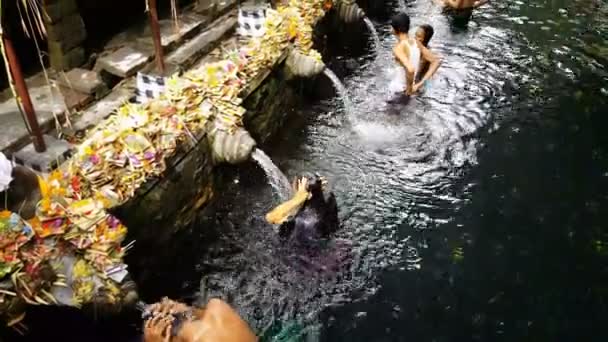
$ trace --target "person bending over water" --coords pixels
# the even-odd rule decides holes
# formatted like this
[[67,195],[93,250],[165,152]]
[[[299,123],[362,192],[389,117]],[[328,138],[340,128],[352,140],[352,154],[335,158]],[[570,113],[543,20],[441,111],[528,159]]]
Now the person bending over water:
[[280,236],[287,239],[291,245],[296,245],[306,247],[314,247],[321,241],[328,238],[331,234],[338,230],[339,226],[337,202],[334,194],[330,192],[326,199],[323,189],[326,183],[324,178],[318,176],[312,179],[303,177],[296,181],[294,185],[295,194],[292,199],[280,205],[266,215],[267,221],[272,224],[281,224],[279,231]]
[[284,242],[285,260],[288,264],[302,274],[332,277],[346,269],[352,260],[352,241],[331,237],[340,227],[337,203],[334,194],[330,192],[326,197],[323,191],[326,183],[324,178],[317,176],[312,178],[302,177],[294,184],[295,194],[293,198],[282,204],[266,215],[267,221],[272,224],[280,224],[279,235]]
[[489,0],[434,0],[434,2],[440,5],[450,9],[460,10],[469,9],[474,9],[479,7],[489,2]]
[[[405,89],[399,90],[405,92],[405,94],[410,95],[418,91],[427,80],[430,79],[439,66],[440,61],[438,57],[434,54],[418,40],[410,37],[408,34],[410,27],[410,19],[408,15],[404,13],[399,13],[391,18],[391,25],[398,41],[393,50],[394,56],[405,72],[405,75],[401,76],[405,83]],[[421,60],[427,61],[430,65],[425,74],[421,77],[419,82],[415,83],[416,78],[416,74],[420,69]]]

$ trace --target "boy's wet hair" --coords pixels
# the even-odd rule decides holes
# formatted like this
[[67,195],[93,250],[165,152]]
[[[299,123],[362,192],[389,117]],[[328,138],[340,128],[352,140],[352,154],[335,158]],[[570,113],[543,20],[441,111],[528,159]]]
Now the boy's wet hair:
[[424,38],[422,44],[425,46],[427,46],[434,34],[434,30],[432,26],[427,24],[425,24],[420,26],[420,27],[424,32]]
[[408,33],[410,28],[410,17],[405,13],[398,13],[391,18],[391,25],[393,28],[397,33]]

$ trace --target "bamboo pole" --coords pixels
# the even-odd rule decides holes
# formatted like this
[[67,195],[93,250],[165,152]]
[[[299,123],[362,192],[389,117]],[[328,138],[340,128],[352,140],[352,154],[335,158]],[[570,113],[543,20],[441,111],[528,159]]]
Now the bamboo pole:
[[37,152],[41,153],[46,151],[46,147],[31,99],[22,73],[20,64],[15,51],[11,39],[2,33],[2,39],[11,74],[14,82],[16,92],[22,106],[29,128],[33,144]]
[[155,54],[158,71],[162,74],[165,72],[164,57],[161,39],[160,28],[158,19],[157,8],[157,0],[148,0],[149,12],[150,23],[155,49]]

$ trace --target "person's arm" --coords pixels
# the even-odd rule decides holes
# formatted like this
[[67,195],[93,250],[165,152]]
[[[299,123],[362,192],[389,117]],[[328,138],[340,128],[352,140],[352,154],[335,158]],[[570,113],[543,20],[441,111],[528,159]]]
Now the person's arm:
[[429,67],[424,75],[420,81],[413,86],[413,91],[415,92],[419,90],[423,86],[424,82],[428,81],[435,74],[441,63],[441,60],[438,55],[437,55],[424,46],[420,44],[419,46],[421,51],[422,58],[423,58],[430,63]]
[[311,194],[307,191],[308,179],[306,178],[301,178],[297,183],[296,188],[296,192],[293,197],[289,200],[281,204],[274,209],[266,215],[266,219],[268,223],[275,224],[281,224],[287,221],[290,217],[295,215],[309,198]]
[[415,72],[416,71],[411,62],[408,54],[404,50],[401,44],[399,44],[394,47],[393,51],[395,56],[405,69],[406,71],[406,93],[410,94],[413,90],[413,84]]

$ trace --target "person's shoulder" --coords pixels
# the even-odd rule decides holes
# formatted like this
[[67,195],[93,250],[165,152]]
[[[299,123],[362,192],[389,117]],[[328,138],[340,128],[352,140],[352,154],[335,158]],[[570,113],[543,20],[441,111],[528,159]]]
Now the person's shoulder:
[[405,40],[404,40],[397,43],[394,48],[395,50],[398,49],[402,51],[409,52],[410,46],[409,48],[409,43]]

